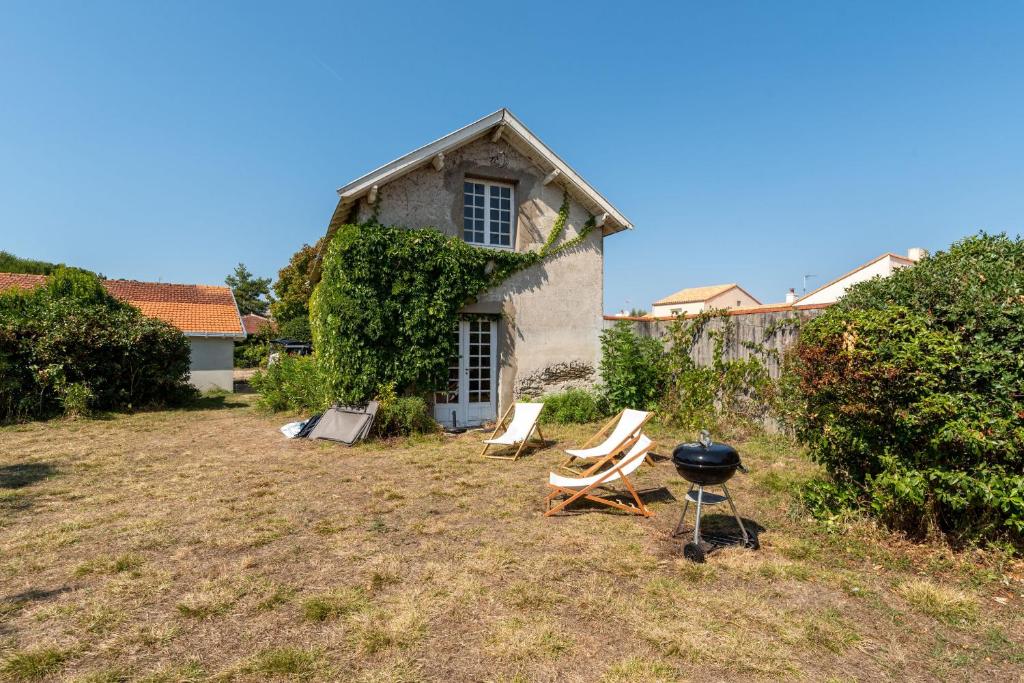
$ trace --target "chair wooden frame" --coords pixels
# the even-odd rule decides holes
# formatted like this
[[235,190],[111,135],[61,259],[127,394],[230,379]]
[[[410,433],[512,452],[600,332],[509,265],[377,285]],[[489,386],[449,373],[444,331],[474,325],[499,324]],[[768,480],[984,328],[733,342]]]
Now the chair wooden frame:
[[[644,425],[653,417],[654,413],[648,410],[647,416],[638,425],[635,433],[629,436],[607,456],[601,456],[602,463],[608,458],[617,455],[635,443]],[[624,416],[625,408],[608,421],[602,428],[577,449],[582,450],[590,447],[609,431]],[[559,464],[560,468],[574,473],[579,471],[569,467],[578,460],[588,460],[573,455],[569,456]],[[588,472],[594,469],[590,468]]]
[[[553,490],[545,497],[545,516],[552,516],[562,511],[569,505],[581,498],[645,517],[650,517],[654,514],[644,503],[627,475],[620,472],[626,465],[638,458],[646,460],[649,454],[658,446],[652,441],[643,451],[630,458],[623,458],[617,462],[614,461],[615,453],[605,456],[583,473],[582,477],[591,476],[607,463],[613,463],[612,467],[602,473],[599,479],[585,487],[580,489],[561,487],[548,482],[548,486]],[[594,495],[591,492],[598,488],[608,488],[604,483],[616,473],[620,473],[620,478],[635,502],[635,506],[627,505],[605,497]],[[638,435],[627,441],[630,449],[642,436]],[[559,495],[569,496],[564,500],[559,502],[552,508],[552,504]]]
[[[480,455],[489,458],[515,461],[520,455],[535,433],[539,438],[539,444],[535,444],[542,446],[547,442],[541,431],[538,418],[533,425],[525,438],[521,440],[513,455],[505,455],[487,454],[488,449],[493,446],[500,446],[496,444],[485,443]],[[510,415],[515,407],[514,402],[506,411],[500,420],[496,424],[490,439],[496,438],[499,431],[507,428]],[[505,448],[512,448],[512,446],[505,446]]]

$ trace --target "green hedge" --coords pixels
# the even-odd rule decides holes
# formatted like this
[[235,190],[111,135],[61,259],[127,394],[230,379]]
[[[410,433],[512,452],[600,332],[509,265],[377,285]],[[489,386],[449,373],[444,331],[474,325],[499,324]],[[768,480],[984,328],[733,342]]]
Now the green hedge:
[[610,412],[608,401],[603,395],[597,392],[580,389],[570,389],[563,392],[548,394],[536,400],[545,404],[540,417],[541,424],[582,424],[594,422],[608,416]]
[[261,395],[256,402],[265,409],[276,411],[320,412],[331,404],[319,366],[314,356],[293,356],[282,353],[278,361],[270,365],[264,370],[256,372],[250,380],[251,387]]
[[95,275],[59,267],[43,287],[32,290],[10,290],[0,293],[0,421],[43,418],[66,412],[80,414],[98,410],[121,410],[153,405],[177,404],[191,399],[196,393],[188,383],[190,349],[182,333],[167,323],[144,316],[140,311],[110,296]]
[[840,302],[804,327],[795,353],[801,400],[797,423],[798,434],[831,475],[837,499],[853,498],[888,524],[917,536],[941,533],[956,541],[1009,541],[1020,546],[1024,535],[1024,352],[1024,241],[980,234],[886,278],[855,285]]
[[621,321],[601,334],[602,357],[600,371],[604,392],[612,410],[617,411],[627,408],[642,410],[655,410],[664,393],[668,377],[666,356],[662,342],[658,339],[639,335],[633,332],[632,327],[628,322]]

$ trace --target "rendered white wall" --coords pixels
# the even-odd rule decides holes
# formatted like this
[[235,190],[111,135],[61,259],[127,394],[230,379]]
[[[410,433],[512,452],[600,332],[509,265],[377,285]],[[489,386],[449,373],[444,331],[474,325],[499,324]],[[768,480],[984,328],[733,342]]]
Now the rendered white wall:
[[888,277],[897,268],[905,267],[910,264],[893,259],[889,255],[863,269],[855,272],[798,301],[798,305],[834,304],[846,291],[851,286],[857,283],[865,281],[877,276]]
[[705,302],[692,302],[690,303],[682,303],[652,306],[652,315],[656,317],[668,317],[680,314],[695,314],[704,310],[705,306]]
[[190,381],[198,390],[203,391],[218,388],[233,392],[233,357],[234,341],[229,338],[201,337],[189,337],[191,349],[190,361]]

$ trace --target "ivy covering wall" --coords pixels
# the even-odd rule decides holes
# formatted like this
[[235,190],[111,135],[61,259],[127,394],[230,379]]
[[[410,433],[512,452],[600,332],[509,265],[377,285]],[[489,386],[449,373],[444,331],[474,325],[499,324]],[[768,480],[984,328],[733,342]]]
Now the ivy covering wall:
[[574,238],[563,240],[571,202],[566,194],[545,244],[537,252],[518,252],[475,247],[432,228],[414,229],[367,224],[339,226],[326,249],[321,268],[321,279],[311,298],[310,322],[319,366],[331,400],[354,404],[374,397],[381,387],[393,385],[402,393],[421,394],[443,388],[447,380],[449,359],[457,354],[451,332],[461,309],[478,295],[497,286],[517,272],[580,244],[596,227],[591,216]]

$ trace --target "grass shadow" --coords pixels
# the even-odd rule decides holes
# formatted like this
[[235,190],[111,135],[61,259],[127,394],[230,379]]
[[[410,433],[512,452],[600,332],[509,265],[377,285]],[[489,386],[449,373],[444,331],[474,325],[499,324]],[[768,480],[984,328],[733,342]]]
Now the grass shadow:
[[17,463],[0,467],[0,489],[18,489],[33,484],[57,474],[57,469],[48,463]]
[[[715,513],[701,515],[701,537],[710,552],[733,546],[743,546],[745,542],[741,530],[734,517],[730,514]],[[767,529],[758,522],[742,516],[740,517],[750,539],[749,545],[759,548],[759,540],[761,533]],[[688,524],[681,529],[676,529],[673,534],[674,538],[679,539],[684,543],[691,542],[694,529],[692,524],[693,510],[691,504],[688,516]]]
[[204,394],[189,403],[179,407],[178,410],[185,411],[200,411],[233,409],[242,408],[248,405],[245,401],[239,400],[230,400],[236,396],[231,393],[221,393],[212,393]]
[[9,625],[10,620],[6,618],[30,604],[36,602],[44,601],[70,591],[71,587],[63,586],[58,588],[46,590],[30,589],[0,598],[0,613],[4,618],[0,620],[0,636],[8,636],[12,631]]
[[[628,514],[621,510],[582,498],[575,501],[559,513],[568,515],[599,512],[614,514]],[[673,502],[677,500],[667,487],[662,486],[648,489],[637,489],[637,493],[646,506],[656,503],[665,502]],[[595,490],[593,493],[608,500],[635,507],[635,502],[628,491]]]

